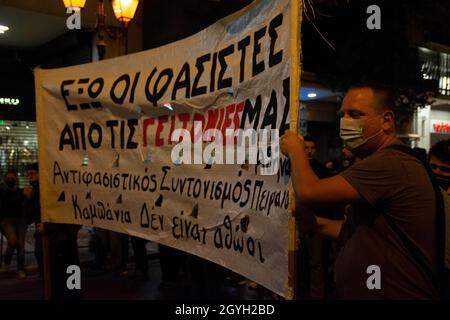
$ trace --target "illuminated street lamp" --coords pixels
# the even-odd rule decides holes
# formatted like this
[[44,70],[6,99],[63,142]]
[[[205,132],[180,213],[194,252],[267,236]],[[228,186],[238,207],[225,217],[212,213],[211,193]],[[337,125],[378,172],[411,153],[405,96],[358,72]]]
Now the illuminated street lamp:
[[64,4],[65,7],[67,8],[71,7],[77,9],[75,8],[82,9],[85,5],[86,0],[63,0]]
[[114,13],[116,17],[124,26],[126,28],[131,20],[133,20],[139,1],[140,0],[112,0],[112,5]]
[[[105,35],[108,34],[111,38],[116,39],[125,34],[125,31],[129,23],[133,20],[139,1],[140,0],[112,0],[112,5],[115,16],[121,23],[123,28],[119,30],[109,28],[106,24],[106,17],[104,7],[104,0],[98,0],[97,19],[94,29],[98,29],[98,38],[97,45],[99,56],[99,61],[104,59],[106,46]],[[75,10],[80,10],[84,8],[86,0],[63,0],[64,5],[67,9],[70,7]]]

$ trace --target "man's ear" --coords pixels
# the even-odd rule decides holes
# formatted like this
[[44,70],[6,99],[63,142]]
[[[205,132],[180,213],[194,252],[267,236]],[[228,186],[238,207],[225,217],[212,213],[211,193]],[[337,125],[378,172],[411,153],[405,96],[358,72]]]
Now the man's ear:
[[394,111],[389,110],[389,111],[384,112],[382,118],[382,127],[384,130],[388,130],[393,128],[394,126],[395,128],[395,116],[393,112]]

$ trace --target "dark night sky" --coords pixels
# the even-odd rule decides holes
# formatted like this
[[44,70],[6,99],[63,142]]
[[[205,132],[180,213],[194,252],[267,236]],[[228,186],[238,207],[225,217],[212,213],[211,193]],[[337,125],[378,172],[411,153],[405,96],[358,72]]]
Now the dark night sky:
[[[335,52],[322,40],[310,21],[304,16],[302,30],[303,64],[305,71],[313,71],[321,75],[322,82],[334,86],[338,85],[346,86],[341,82],[353,82],[361,80],[387,80],[397,82],[414,82],[417,75],[417,64],[413,53],[417,45],[431,41],[450,46],[450,1],[440,0],[311,0],[316,10],[315,24],[323,34],[335,47]],[[205,28],[221,18],[232,13],[249,4],[252,0],[144,0],[143,5],[144,12],[143,19],[144,49],[154,48],[189,36]],[[11,91],[29,88],[27,91],[33,92],[33,78],[30,68],[43,61],[36,61],[36,52],[25,52],[0,48],[0,63],[3,88]],[[382,30],[374,30],[366,29],[367,7],[373,3],[381,7]],[[306,8],[306,13],[312,18],[311,8]],[[46,48],[39,52],[51,52],[52,48]],[[30,92],[28,99],[33,102],[34,97]],[[415,21],[411,20],[411,16],[416,16]]]

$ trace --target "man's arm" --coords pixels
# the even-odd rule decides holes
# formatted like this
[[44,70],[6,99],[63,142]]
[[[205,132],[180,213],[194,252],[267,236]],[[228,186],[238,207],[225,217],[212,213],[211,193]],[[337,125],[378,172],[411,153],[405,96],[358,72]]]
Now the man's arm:
[[342,177],[338,175],[330,178],[320,180],[314,173],[310,166],[304,150],[304,144],[302,138],[288,130],[287,130],[281,139],[281,151],[290,158],[291,164],[291,178],[296,196],[296,200],[303,205],[314,206],[348,203],[361,199],[359,193]]
[[334,239],[338,239],[339,234],[343,224],[344,220],[333,220],[320,217],[316,216],[317,226],[317,232],[327,237]]
[[309,233],[318,233],[333,239],[337,239],[339,235],[344,220],[334,220],[321,217],[315,215],[313,211],[309,208],[305,206],[301,205],[296,207],[296,211],[297,221],[299,225],[299,232],[308,234]]

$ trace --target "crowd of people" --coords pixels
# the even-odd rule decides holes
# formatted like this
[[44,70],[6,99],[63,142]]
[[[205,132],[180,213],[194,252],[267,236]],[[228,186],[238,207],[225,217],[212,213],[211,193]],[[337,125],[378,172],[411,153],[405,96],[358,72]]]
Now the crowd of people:
[[[51,273],[50,282],[52,298],[64,300],[80,299],[81,293],[77,290],[69,290],[66,285],[67,275],[67,267],[71,265],[80,265],[78,242],[79,225],[48,223],[42,224],[40,218],[39,174],[38,163],[33,163],[27,167],[27,173],[29,185],[22,189],[18,187],[17,173],[9,170],[4,176],[3,182],[0,186],[0,225],[1,237],[5,236],[7,240],[7,245],[1,266],[0,273],[9,272],[14,252],[17,252],[17,278],[22,280],[27,277],[25,269],[25,236],[29,225],[34,225],[34,252],[38,267],[40,279],[44,280],[43,234],[48,240],[48,266]],[[147,240],[112,231],[99,228],[94,228],[89,244],[89,248],[95,258],[87,266],[95,270],[103,270],[110,273],[115,277],[122,277],[138,281],[147,281],[149,277],[148,257],[146,244]],[[224,283],[232,276],[238,277],[230,271],[213,263],[170,247],[159,244],[158,251],[161,268],[161,282],[158,289],[163,291],[175,290],[187,279],[193,284],[191,292],[198,297],[214,297],[217,293],[217,288]],[[128,273],[128,264],[132,260],[134,272]],[[130,241],[133,254],[128,253]]]
[[[340,135],[345,145],[341,157],[322,164],[314,157],[316,146],[313,138],[300,136],[288,130],[281,138],[281,150],[291,161],[291,177],[295,194],[300,224],[299,277],[301,297],[309,299],[339,298],[344,299],[437,299],[448,294],[449,272],[445,263],[445,205],[450,193],[450,140],[443,140],[433,145],[428,154],[422,149],[411,149],[397,138],[395,124],[395,99],[390,89],[379,85],[353,86],[345,96],[341,109]],[[57,297],[74,298],[65,288],[66,265],[79,264],[77,241],[79,226],[47,223],[44,229],[40,221],[38,166],[34,164],[28,167],[29,187],[18,189],[16,172],[6,172],[0,192],[0,230],[7,238],[8,244],[1,271],[8,271],[15,249],[17,253],[17,275],[19,279],[25,278],[24,261],[24,242],[27,225],[34,223],[36,227],[35,240],[35,254],[41,275],[43,274],[42,235],[47,234],[49,243],[49,259],[52,270],[52,290]],[[107,262],[107,257],[115,275],[132,277],[144,281],[148,279],[148,265],[146,240],[96,228],[91,243],[95,256],[94,267],[103,268]],[[162,273],[161,290],[176,286],[181,272],[189,272],[193,280],[202,283],[225,278],[231,274],[226,270],[207,261],[160,244],[159,250]],[[381,272],[381,285],[368,286],[368,270],[375,265]],[[134,253],[135,268],[133,275],[128,275],[127,264],[130,237]]]

